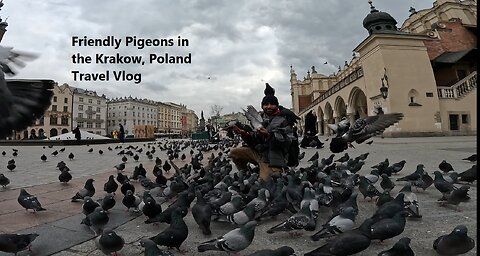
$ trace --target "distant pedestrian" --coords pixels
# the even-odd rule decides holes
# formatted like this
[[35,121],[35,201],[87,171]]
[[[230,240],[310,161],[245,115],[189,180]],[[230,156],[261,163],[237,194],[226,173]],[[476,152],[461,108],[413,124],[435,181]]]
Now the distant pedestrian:
[[306,115],[305,120],[305,125],[304,127],[305,131],[304,136],[300,144],[302,148],[310,147],[323,148],[324,143],[320,142],[320,141],[317,136],[317,128],[316,126],[317,118],[313,112],[314,111],[311,111]]
[[124,143],[125,139],[125,133],[124,128],[122,124],[119,124],[119,132],[118,137],[120,141],[120,142]]
[[78,125],[72,132],[74,134],[77,141],[78,143],[81,139],[81,133]]

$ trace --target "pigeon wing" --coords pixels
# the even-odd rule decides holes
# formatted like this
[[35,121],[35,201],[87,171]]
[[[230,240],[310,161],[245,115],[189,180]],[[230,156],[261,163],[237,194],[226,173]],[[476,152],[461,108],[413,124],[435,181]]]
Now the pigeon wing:
[[386,128],[403,119],[403,113],[391,113],[387,114],[373,116],[368,116],[364,118],[357,119],[354,124],[350,129],[348,133],[350,135],[348,139],[349,143],[350,142],[356,141],[357,143],[361,143],[372,136],[385,130]]
[[245,115],[250,122],[253,128],[257,129],[263,127],[262,125],[263,119],[258,112],[252,105],[248,105],[247,108],[247,110],[244,110],[245,114]]

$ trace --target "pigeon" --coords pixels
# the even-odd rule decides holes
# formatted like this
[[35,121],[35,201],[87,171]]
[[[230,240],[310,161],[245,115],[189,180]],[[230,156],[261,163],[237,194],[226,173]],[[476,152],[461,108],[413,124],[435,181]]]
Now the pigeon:
[[7,169],[10,169],[8,170],[13,171],[16,167],[15,162],[13,159],[11,160],[7,163]]
[[396,213],[403,211],[404,209],[405,201],[404,203],[405,194],[401,193],[399,193],[392,201],[385,203],[378,208],[375,213],[371,217],[374,222],[377,222],[382,219],[388,218],[392,218],[394,217]]
[[477,180],[477,168],[476,164],[470,168],[463,172],[457,175],[459,176],[458,181],[460,181],[470,183],[475,182],[473,181]]
[[309,224],[311,218],[310,203],[305,203],[299,212],[293,215],[284,221],[271,228],[266,232],[270,234],[271,234],[275,232],[282,231],[302,230],[303,229]]
[[114,196],[111,194],[106,194],[104,198],[100,201],[101,205],[102,209],[103,209],[107,212],[115,206],[116,202]]
[[250,221],[244,225],[229,232],[224,235],[214,239],[201,243],[198,247],[198,252],[203,252],[212,250],[215,251],[238,252],[243,250],[249,246],[252,242],[254,237],[254,233],[257,222],[255,221]]
[[406,162],[407,161],[403,160],[402,161],[395,163],[391,166],[389,167],[391,170],[392,174],[398,174],[403,168]]
[[359,228],[340,234],[329,241],[325,244],[318,248],[303,255],[306,256],[318,256],[322,255],[337,256],[352,255],[362,251],[366,249],[370,246],[371,240],[369,237],[370,229],[372,225],[373,221],[370,219],[366,219]]
[[199,226],[201,230],[204,235],[209,235],[211,234],[210,225],[211,220],[212,210],[211,206],[205,200],[200,190],[196,190],[196,196],[197,200],[195,205],[193,206],[191,211],[195,221]]
[[160,250],[155,242],[151,240],[146,238],[142,238],[139,245],[145,248],[145,251],[144,256],[173,256],[172,252]]
[[125,163],[121,163],[114,166],[114,168],[118,171],[116,172],[120,172],[124,170],[125,168]]
[[313,161],[318,159],[319,157],[319,153],[317,152],[319,151],[315,152],[314,156],[313,154],[312,157],[307,161],[309,162],[313,162]]
[[2,156],[6,157],[4,156],[6,156],[6,152],[4,151],[2,151]]
[[7,82],[4,75],[15,75],[12,63],[20,67],[25,65],[24,61],[35,58],[35,55],[17,52],[13,48],[0,46],[0,110],[0,139],[10,136],[13,130],[17,131],[21,131],[32,125],[38,118],[42,117],[50,105],[53,94],[53,90],[55,83],[53,80],[16,80]]
[[345,153],[345,155],[334,161],[336,162],[340,162],[340,163],[348,161],[350,158],[350,157],[348,153]]
[[442,193],[443,197],[439,200],[443,200],[445,199],[447,194],[449,194],[455,189],[456,189],[454,185],[448,182],[444,179],[442,175],[439,171],[435,171],[434,174],[435,175],[434,184],[435,188]]
[[127,190],[127,191],[123,199],[122,200],[123,205],[128,208],[126,209],[129,210],[131,209],[129,208],[134,208],[134,210],[138,210],[138,208],[139,204],[143,201],[136,195],[135,196],[131,190]]
[[313,241],[317,241],[320,239],[333,236],[353,229],[355,220],[355,211],[353,207],[347,207],[337,216],[333,218],[322,226],[322,227],[318,232],[311,236]]
[[386,190],[377,198],[376,202],[376,206],[379,207],[384,204],[393,200],[394,198],[390,195],[390,191],[389,190]]
[[366,142],[367,145],[371,145],[373,142],[373,140]]
[[454,170],[451,164],[447,162],[445,161],[447,160],[443,160],[439,165],[439,169],[445,173],[447,173]]
[[260,250],[246,256],[291,256],[295,255],[295,253],[294,249],[288,246],[282,246],[282,247],[275,249],[266,249]]
[[243,109],[244,113],[246,117],[250,122],[251,126],[255,129],[258,129],[263,127],[262,122],[263,124],[263,119],[259,113],[252,105],[248,105],[246,110]]
[[47,159],[47,158],[44,154],[41,156],[41,159],[44,163]]
[[120,172],[118,172],[117,175],[116,179],[119,183],[123,185],[125,183],[129,181],[129,180],[128,176],[123,174]]
[[461,202],[466,202],[470,200],[470,198],[468,195],[469,186],[463,186],[459,188],[454,190],[453,190],[450,194],[446,195],[446,200],[439,203],[444,204],[442,205],[447,204],[453,205],[455,206],[457,211],[460,211],[459,207],[458,207]]
[[64,152],[66,148],[64,147],[60,149],[59,152]]
[[409,215],[408,217],[417,218],[422,218],[422,215],[419,214],[419,209],[417,197],[415,193],[411,191],[411,185],[407,184],[398,192],[404,194],[404,202],[405,208],[407,211]]
[[157,235],[151,238],[150,239],[156,243],[156,244],[166,246],[170,248],[176,248],[179,252],[181,244],[185,241],[188,236],[188,227],[183,219],[183,213],[184,209],[176,208],[171,212],[171,221],[170,226],[163,231]]
[[74,158],[74,154],[72,153],[71,152],[68,156],[69,160],[73,160]]
[[95,239],[95,243],[96,247],[100,250],[106,255],[111,255],[113,252],[115,256],[116,254],[117,256],[117,252],[121,250],[124,246],[125,242],[123,238],[116,234],[113,230],[109,229],[105,229],[100,236],[99,236]]
[[4,188],[11,183],[10,182],[10,181],[4,174],[0,173],[0,186],[2,186]]
[[90,227],[97,235],[101,233],[104,227],[105,227],[109,220],[109,218],[106,212],[101,206],[95,208],[93,212],[86,216],[81,222],[81,224],[84,224]]
[[390,191],[395,187],[395,183],[389,179],[388,175],[384,173],[382,174],[381,175],[382,181],[380,183],[381,188],[385,191]]
[[95,210],[95,208],[99,207],[100,205],[91,198],[89,196],[85,196],[84,201],[84,202],[82,205],[82,212],[87,216]]
[[415,181],[419,179],[424,171],[424,165],[422,164],[418,164],[414,173],[408,175],[397,179],[396,181]]
[[115,182],[114,175],[110,175],[107,182],[104,185],[104,191],[108,193],[113,193],[114,195],[118,188],[118,184]]
[[160,204],[156,203],[155,199],[147,192],[145,190],[143,199],[144,205],[141,210],[142,210],[142,213],[148,218],[153,218],[162,212],[162,208]]
[[69,172],[69,168],[65,166],[65,167],[61,169],[61,173],[60,173],[58,178],[60,182],[64,183],[65,184],[69,182],[73,177],[72,176]]
[[373,184],[371,184],[369,180],[362,176],[360,176],[359,186],[359,190],[364,197],[365,200],[368,196],[370,199],[370,200],[374,197],[382,195],[380,193]]
[[103,150],[99,150],[98,153],[101,155],[104,153]]
[[136,161],[134,162],[138,162],[139,158],[139,157],[136,153],[135,156],[132,158]]
[[450,234],[441,236],[436,239],[433,244],[433,248],[438,254],[443,255],[455,255],[464,254],[472,250],[475,246],[475,240],[471,238],[467,235],[468,230],[465,225],[457,225],[454,229]]
[[336,133],[336,137],[332,138],[330,145],[330,150],[334,153],[339,153],[347,149],[350,144],[351,147],[351,143],[355,142],[359,144],[365,141],[371,137],[376,134],[384,131],[388,127],[398,122],[403,119],[403,113],[388,113],[390,114],[385,114],[373,116],[369,116],[355,120],[355,122],[351,128],[349,124],[342,127],[342,120],[339,124],[339,126],[328,124],[329,128],[335,129]]
[[405,227],[406,221],[405,217],[408,216],[408,213],[404,211],[400,211],[395,214],[393,218],[386,218],[372,224],[370,232],[370,239],[373,240],[377,239],[381,241],[391,238],[395,237],[403,232]]
[[85,196],[87,196],[92,197],[95,193],[95,189],[93,185],[94,180],[90,178],[85,182],[85,183],[84,187],[75,194],[75,196],[73,196],[71,201],[74,202],[75,202],[78,200],[83,200]]
[[31,244],[39,235],[35,233],[30,233],[32,234],[0,234],[0,251],[9,253],[13,253],[17,256],[17,253],[26,249],[30,250],[31,252]]
[[383,251],[378,254],[378,256],[413,256],[415,255],[413,251],[409,246],[411,239],[407,237],[403,237],[397,242],[393,245],[393,247],[388,250]]
[[32,209],[34,213],[38,211],[42,211],[46,210],[46,209],[42,207],[40,203],[36,197],[30,194],[24,189],[22,188],[20,191],[20,193],[18,199],[18,203],[28,211],[28,209]]
[[123,163],[127,162],[128,159],[127,158],[124,154],[123,157],[121,159]]
[[477,154],[472,154],[472,155],[466,158],[461,159],[464,160],[472,162],[476,162],[477,160]]
[[120,189],[122,194],[126,195],[127,191],[130,190],[134,193],[135,192],[135,188],[134,185],[133,185],[128,181],[126,181],[121,187]]

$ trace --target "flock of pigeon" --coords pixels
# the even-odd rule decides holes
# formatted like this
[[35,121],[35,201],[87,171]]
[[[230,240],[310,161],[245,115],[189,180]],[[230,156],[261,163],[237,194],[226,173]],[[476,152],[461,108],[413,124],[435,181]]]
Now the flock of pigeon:
[[[107,150],[117,153],[122,162],[115,166],[115,172],[105,181],[99,181],[89,178],[71,199],[72,203],[82,203],[81,209],[85,217],[79,224],[88,226],[96,234],[95,245],[106,255],[115,254],[125,246],[125,240],[108,227],[110,209],[120,202],[127,210],[145,216],[145,225],[165,224],[156,236],[142,239],[140,244],[145,248],[145,256],[172,255],[177,251],[183,253],[181,248],[193,228],[185,223],[184,218],[191,213],[205,239],[198,247],[196,255],[210,251],[240,252],[250,246],[256,236],[267,236],[272,233],[287,232],[292,236],[300,236],[306,231],[312,232],[311,239],[322,245],[304,255],[352,255],[366,250],[374,240],[398,239],[394,246],[377,254],[383,256],[404,255],[416,255],[409,246],[410,238],[402,236],[408,219],[422,219],[416,194],[429,189],[436,189],[441,193],[438,204],[460,211],[461,204],[469,201],[469,185],[477,181],[476,154],[463,160],[476,163],[469,169],[458,174],[447,161],[443,160],[432,178],[420,163],[412,174],[401,175],[406,160],[390,164],[388,159],[371,167],[371,173],[364,175],[358,174],[370,153],[366,153],[351,158],[348,153],[336,158],[335,153],[321,159],[317,151],[307,162],[305,167],[289,169],[280,177],[276,177],[266,182],[258,179],[258,166],[250,165],[246,172],[234,172],[232,164],[228,157],[229,148],[240,145],[238,140],[223,141],[215,145],[200,141],[164,140],[146,144],[142,147],[123,144]],[[457,255],[467,253],[475,247],[475,241],[469,237],[466,225],[457,225],[451,232],[432,241],[434,250],[441,255]],[[32,243],[40,234],[0,234],[0,251],[14,253],[31,248]],[[18,203],[27,210],[37,212],[46,210],[36,197],[22,188],[18,197]],[[140,154],[145,154],[147,158],[155,163],[150,174],[140,162],[131,173],[127,173],[125,163],[130,158],[137,162]],[[274,249],[264,249],[249,255],[262,256],[296,255],[294,249],[288,245]],[[72,177],[67,163],[76,157],[70,152],[67,162],[62,161],[57,164],[59,181],[68,184]],[[359,221],[358,194],[364,198],[362,202],[376,208],[373,216]],[[212,239],[211,222],[231,223],[231,231]],[[254,231],[265,220],[275,221],[265,234],[259,234]],[[7,190],[10,182],[5,173],[0,173],[0,186]],[[321,208],[329,209],[331,215],[324,221],[320,222],[319,213]],[[154,156],[157,150],[164,151],[169,158],[164,160]],[[15,172],[15,158],[8,162],[7,169]],[[179,168],[173,160],[185,160],[192,159]],[[94,183],[103,184],[103,193],[96,191]],[[401,187],[397,195],[389,194],[395,186]],[[140,183],[144,191],[135,191],[134,183]],[[63,148],[52,152],[54,156],[64,152]],[[304,163],[305,152],[301,152],[300,159]],[[46,161],[47,157],[44,153],[39,160]],[[100,194],[98,201],[92,198]],[[1,153],[6,158],[6,152]]]

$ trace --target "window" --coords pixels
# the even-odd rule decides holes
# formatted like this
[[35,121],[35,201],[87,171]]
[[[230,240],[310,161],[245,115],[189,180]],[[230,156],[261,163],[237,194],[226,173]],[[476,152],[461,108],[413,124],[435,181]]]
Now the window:
[[92,128],[93,126],[94,125],[90,122],[87,122],[87,128]]
[[433,97],[433,93],[431,92],[427,92],[426,95],[426,97]]
[[83,113],[78,113],[78,118],[83,118]]
[[93,102],[92,99],[88,99],[88,103],[92,103]]
[[101,103],[101,101],[99,100],[97,100],[97,105],[100,105]]
[[53,102],[57,102],[57,96],[54,96],[53,98]]
[[88,106],[88,110],[91,111],[92,111],[92,106]]
[[96,111],[96,112],[100,112],[101,111],[99,106],[98,108],[97,106]]
[[68,106],[64,106],[63,108],[63,112],[68,112]]
[[100,114],[96,114],[96,119],[99,120],[100,120],[101,117]]
[[123,125],[126,125],[126,120],[124,119],[123,121]]
[[64,103],[68,103],[68,98],[64,98]]
[[95,128],[101,128],[101,123],[97,122],[96,124],[95,122]]
[[84,128],[84,122],[78,122],[77,124],[79,127],[80,128]]
[[462,124],[468,124],[468,115],[466,114],[462,114],[461,117],[462,120]]
[[83,97],[79,97],[79,102],[83,102]]
[[112,113],[112,117],[115,117],[115,113]]
[[50,116],[50,125],[57,125],[58,121],[56,116]]
[[127,112],[125,110],[124,114],[125,118],[127,116]]
[[64,125],[68,125],[69,121],[69,118],[65,116],[62,116],[61,120],[61,124]]
[[87,118],[90,119],[92,119],[92,115],[93,116],[90,112],[88,115],[87,113]]
[[52,105],[52,111],[57,111],[57,105]]
[[78,105],[78,110],[79,110],[83,111],[83,105]]

